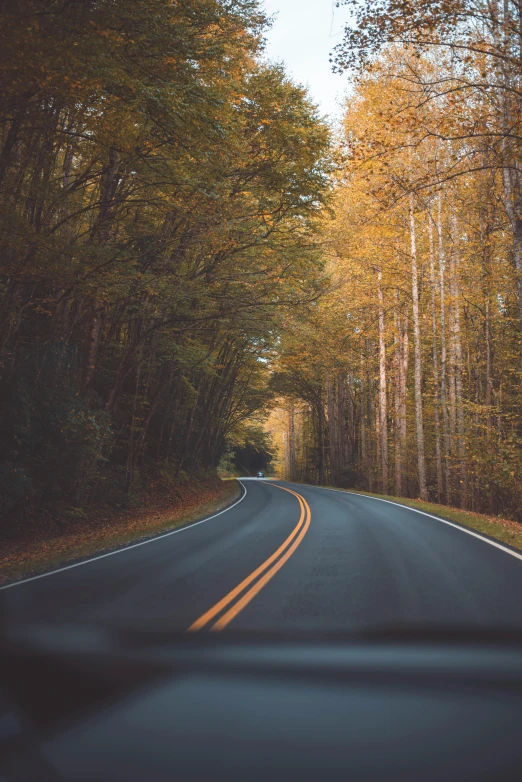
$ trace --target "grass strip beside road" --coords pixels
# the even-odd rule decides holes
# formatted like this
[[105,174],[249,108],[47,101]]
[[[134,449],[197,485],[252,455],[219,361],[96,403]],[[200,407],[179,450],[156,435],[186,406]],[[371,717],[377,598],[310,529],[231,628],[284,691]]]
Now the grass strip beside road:
[[224,481],[215,488],[202,487],[201,492],[185,499],[184,506],[130,514],[128,518],[118,517],[102,525],[98,524],[91,528],[84,528],[80,521],[62,534],[56,534],[44,540],[20,542],[3,542],[0,558],[0,585],[39,574],[148,539],[207,517],[224,509],[238,499],[242,492],[241,486],[236,480]]
[[440,504],[427,502],[419,500],[388,495],[352,490],[346,490],[347,493],[357,494],[391,501],[404,506],[414,508],[440,517],[473,530],[516,549],[522,551],[522,525],[517,522],[499,517],[476,513]]

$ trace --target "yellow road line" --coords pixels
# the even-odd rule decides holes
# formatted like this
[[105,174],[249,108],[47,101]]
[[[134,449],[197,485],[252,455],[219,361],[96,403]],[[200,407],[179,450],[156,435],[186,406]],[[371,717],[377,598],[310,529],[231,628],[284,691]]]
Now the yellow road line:
[[280,547],[261,565],[217,603],[194,622],[187,630],[192,631],[198,631],[206,625],[219,613],[224,609],[259,576],[284,552],[284,556],[273,565],[268,572],[253,585],[238,602],[231,607],[210,629],[214,631],[221,630],[232,621],[266,584],[292,555],[302,540],[307,531],[310,524],[311,512],[309,505],[303,497],[290,489],[272,484],[281,489],[293,494],[298,500],[301,512],[297,525]]

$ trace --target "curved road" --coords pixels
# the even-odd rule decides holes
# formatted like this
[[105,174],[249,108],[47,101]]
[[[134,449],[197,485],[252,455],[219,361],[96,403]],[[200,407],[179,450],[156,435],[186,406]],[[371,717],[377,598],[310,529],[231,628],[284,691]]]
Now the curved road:
[[264,631],[358,631],[399,624],[510,627],[522,628],[522,556],[452,525],[407,508],[360,495],[277,481],[243,480],[243,498],[232,507],[211,518],[153,540],[40,577],[3,588],[0,592],[0,605],[6,622],[94,622],[114,625],[197,631],[230,629]]

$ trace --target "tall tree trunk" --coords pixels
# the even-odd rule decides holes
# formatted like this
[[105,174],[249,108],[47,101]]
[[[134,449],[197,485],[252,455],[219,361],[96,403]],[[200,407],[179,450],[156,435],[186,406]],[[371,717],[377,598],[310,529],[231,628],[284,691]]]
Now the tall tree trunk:
[[367,444],[366,413],[367,407],[366,403],[367,385],[365,378],[365,365],[363,353],[361,351],[360,363],[361,361],[361,383],[360,396],[361,400],[360,405],[360,465],[362,474],[365,479],[365,485],[366,487],[367,469]]
[[338,469],[337,438],[337,427],[334,384],[330,373],[326,380],[327,394],[327,407],[328,429],[328,445],[329,461],[330,481],[333,485],[337,485]]
[[[367,348],[367,359],[365,376],[366,394],[367,403],[366,405],[367,415],[366,419],[367,423],[366,431],[367,435],[367,447],[366,451],[367,455],[367,465],[368,487],[370,492],[373,492],[374,478],[374,466],[375,460],[372,433],[372,422],[374,419],[374,386],[372,377],[373,369],[369,363],[373,358],[375,352],[372,340],[367,340],[366,350]],[[378,428],[378,417],[375,424]]]
[[[96,368],[100,333],[100,313],[95,309],[92,316],[88,335],[85,366],[84,373],[84,389],[89,386],[94,376]],[[94,306],[98,306],[95,301]]]
[[405,468],[404,458],[407,453],[407,389],[408,377],[409,355],[409,318],[408,311],[406,308],[402,315],[402,332],[401,337],[402,349],[402,354],[400,380],[400,406],[399,425],[401,445],[401,451],[403,456],[402,463],[403,477],[402,481],[403,485],[403,489],[406,494],[406,487],[404,484]]
[[388,435],[387,412],[387,384],[386,361],[385,320],[384,299],[382,285],[382,272],[379,268],[378,273],[378,294],[379,308],[378,317],[379,339],[379,434],[381,461],[381,486],[383,494],[387,494],[389,490],[388,461]]
[[395,419],[394,478],[395,492],[397,496],[406,496],[405,475],[405,457],[407,453],[407,385],[409,354],[409,343],[408,316],[400,302],[400,294],[397,290],[395,350],[395,396],[394,403]]
[[463,357],[462,346],[458,274],[457,269],[457,252],[458,230],[456,214],[452,213],[453,246],[450,258],[450,278],[451,290],[453,339],[455,363],[455,402],[456,436],[457,455],[459,463],[460,484],[460,507],[467,508],[468,502],[467,467],[465,441],[465,424],[463,402],[463,386],[462,371]]
[[411,256],[413,328],[414,332],[414,392],[417,452],[417,467],[420,499],[429,500],[426,479],[425,449],[423,419],[422,390],[422,368],[420,322],[419,305],[418,270],[415,223],[413,194],[410,194],[409,205],[410,244]]
[[442,195],[439,190],[437,208],[437,222],[439,270],[440,316],[440,333],[441,353],[440,376],[440,391],[443,422],[444,444],[444,466],[445,488],[445,499],[447,504],[451,503],[450,461],[451,453],[451,445],[447,398],[447,358],[445,280],[445,266],[442,217]]
[[516,274],[516,280],[520,318],[522,324],[522,196],[520,182],[520,175],[518,171],[513,171],[511,167],[505,166],[503,170],[504,190],[504,202],[512,233],[513,247],[513,258]]
[[491,343],[490,310],[489,293],[487,291],[485,305],[485,325],[484,323],[485,332],[484,336],[485,342],[486,375],[485,390],[485,396],[484,403],[489,408],[487,421],[488,431],[492,428],[492,424],[491,409],[493,393],[492,366]]
[[[501,140],[504,205],[511,229],[513,248],[513,259],[516,275],[519,315],[522,325],[522,189],[521,174],[517,146],[514,154],[512,138],[515,118],[520,112],[520,99],[513,99],[509,57],[503,56],[497,60],[496,76],[502,85],[500,96],[501,110],[500,121],[502,136]],[[496,48],[504,54],[513,46],[511,12],[509,0],[503,0],[501,13],[498,3],[493,2],[494,14],[493,34]],[[519,35],[519,46],[522,40]],[[518,72],[515,79],[519,79]]]
[[114,147],[109,148],[107,163],[103,170],[100,181],[99,211],[90,236],[93,240],[96,236],[101,244],[107,241],[110,237],[113,219],[114,218],[113,209],[117,191],[121,181],[120,167],[121,165],[121,156],[119,151]]
[[347,379],[344,372],[340,372],[337,377],[336,391],[337,395],[337,417],[339,428],[339,441],[338,445],[340,465],[340,471],[346,468],[351,464],[352,458],[354,437],[353,433],[354,427],[354,406],[352,394],[347,392]]
[[400,434],[401,385],[402,339],[400,314],[396,308],[395,313],[394,356],[394,490],[396,496],[402,496],[403,492],[402,479],[403,462],[402,446]]
[[22,97],[21,104],[15,114],[11,122],[4,144],[0,153],[0,184],[10,164],[10,158],[18,138],[27,109],[30,95]]
[[293,402],[291,402],[289,408],[289,421],[288,444],[289,451],[288,452],[288,472],[290,481],[294,481],[296,479],[295,462],[295,406]]
[[433,219],[430,212],[428,218],[429,251],[430,255],[430,279],[432,322],[432,362],[433,368],[434,402],[435,442],[436,460],[437,484],[437,497],[439,504],[442,500],[444,488],[443,487],[442,453],[440,423],[440,391],[438,361],[437,326],[436,290],[435,271],[435,257],[433,227]]
[[321,397],[317,402],[316,408],[317,418],[317,429],[318,451],[318,482],[321,486],[325,484],[325,420],[323,405],[323,400]]

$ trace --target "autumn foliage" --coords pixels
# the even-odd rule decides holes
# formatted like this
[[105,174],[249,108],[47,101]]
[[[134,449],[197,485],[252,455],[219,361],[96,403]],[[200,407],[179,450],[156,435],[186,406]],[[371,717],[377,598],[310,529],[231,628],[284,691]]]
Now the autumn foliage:
[[155,477],[173,481],[213,473],[236,427],[266,401],[267,368],[260,359],[272,350],[280,330],[281,312],[318,297],[322,260],[312,239],[315,221],[328,191],[328,130],[302,90],[290,82],[281,68],[261,63],[260,54],[265,19],[254,1],[242,0],[8,0],[0,6],[0,192],[0,491],[3,515],[22,513],[28,506],[77,509],[100,497],[109,504],[124,505]]
[[322,236],[331,278],[330,291],[305,319],[289,318],[274,384],[284,401],[287,453],[284,473],[295,478],[434,501],[522,520],[522,340],[522,165],[520,94],[522,71],[519,7],[514,3],[431,3],[360,0],[354,4],[357,20],[336,52],[336,67],[351,74],[353,92],[348,100],[339,141],[334,220],[324,220]]
[[248,444],[260,423],[252,420],[278,395],[282,408],[274,417],[284,474],[291,478],[421,498],[518,519],[522,505],[522,112],[522,32],[516,3],[349,0],[356,18],[334,55],[334,65],[351,80],[351,93],[336,142],[302,89],[261,58],[265,18],[255,0],[7,0],[1,5],[0,268],[0,486],[4,515],[20,517],[28,506],[75,514],[96,499],[121,508],[159,481],[173,487],[191,477],[213,475],[223,455]]

